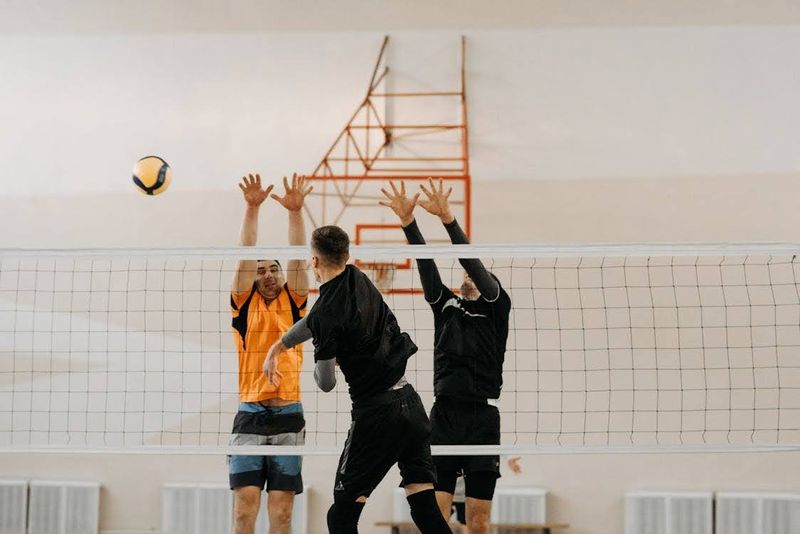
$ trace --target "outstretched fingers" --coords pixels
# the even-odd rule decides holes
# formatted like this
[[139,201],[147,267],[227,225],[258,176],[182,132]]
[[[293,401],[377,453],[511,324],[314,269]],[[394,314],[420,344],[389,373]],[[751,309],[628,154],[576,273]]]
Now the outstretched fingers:
[[311,193],[313,190],[313,184],[306,187],[307,181],[306,176],[298,176],[298,183],[297,187],[301,192],[304,197]]
[[434,197],[435,188],[433,185],[432,179],[429,178],[431,189],[426,188],[424,184],[420,184],[420,186],[421,190],[425,193],[428,198],[431,199]]

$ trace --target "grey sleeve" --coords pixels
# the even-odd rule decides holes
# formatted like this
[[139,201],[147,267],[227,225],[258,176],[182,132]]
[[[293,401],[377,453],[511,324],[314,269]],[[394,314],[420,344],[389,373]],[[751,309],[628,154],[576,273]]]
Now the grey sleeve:
[[[478,290],[485,299],[492,302],[498,299],[500,295],[500,287],[497,281],[485,267],[481,260],[461,258],[459,261],[475,284]],[[469,240],[455,218],[451,223],[444,225],[453,244],[469,244]]]
[[319,388],[325,392],[332,391],[336,384],[335,365],[335,359],[329,359],[327,360],[321,360],[316,362],[314,372],[314,378]]
[[291,348],[312,338],[312,333],[307,324],[306,317],[304,317],[298,321],[282,336],[281,341],[286,348]]

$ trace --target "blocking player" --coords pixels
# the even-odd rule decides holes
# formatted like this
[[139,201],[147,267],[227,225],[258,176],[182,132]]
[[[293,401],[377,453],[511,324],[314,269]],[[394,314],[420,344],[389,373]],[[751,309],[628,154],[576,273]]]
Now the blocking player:
[[[238,351],[240,404],[233,427],[230,445],[303,445],[305,424],[300,398],[299,371],[302,361],[302,347],[287,352],[278,363],[285,377],[280,386],[271,385],[262,374],[262,367],[268,348],[305,315],[309,282],[306,265],[301,261],[288,261],[285,272],[278,260],[239,260],[232,283],[231,298],[233,335]],[[271,534],[290,534],[294,496],[303,490],[301,471],[302,456],[254,456],[236,455],[229,457],[229,482],[234,494],[234,534],[253,534],[262,492],[266,488],[268,495],[267,507]],[[259,209],[274,187],[262,188],[260,176],[251,174],[239,184],[245,203],[245,213],[241,231],[240,245],[253,246],[257,243]],[[304,178],[294,175],[291,184],[284,177],[284,196],[272,195],[289,213],[289,245],[305,245],[305,232],[301,210],[305,199],[312,189],[305,186]]]
[[[479,259],[459,259],[465,271],[459,297],[443,284],[434,260],[421,258],[417,262],[425,298],[434,313],[434,387],[435,401],[430,414],[433,445],[500,445],[500,418],[497,406],[502,386],[502,370],[506,346],[511,300],[494,275],[488,271]],[[465,481],[466,523],[471,534],[489,533],[491,504],[499,474],[499,456],[438,456],[434,458],[437,472],[436,497],[443,515],[449,518],[458,477],[463,476]],[[380,204],[391,208],[400,219],[409,244],[425,244],[424,239],[414,217],[414,209],[417,204],[441,220],[453,244],[468,244],[469,240],[453,215],[448,200],[453,188],[445,192],[442,179],[436,184],[430,178],[428,187],[421,186],[422,191],[408,199],[403,182],[398,188],[391,182],[392,193],[382,190],[387,199]],[[419,199],[422,192],[427,199]]]

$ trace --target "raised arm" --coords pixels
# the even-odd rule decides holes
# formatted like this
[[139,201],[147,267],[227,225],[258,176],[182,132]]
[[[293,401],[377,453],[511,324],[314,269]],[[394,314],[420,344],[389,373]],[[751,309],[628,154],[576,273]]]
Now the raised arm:
[[[257,245],[258,217],[260,206],[272,190],[272,185],[262,190],[260,174],[250,174],[243,178],[238,187],[242,190],[246,208],[240,234],[239,246],[253,246]],[[239,260],[233,279],[231,287],[232,292],[241,293],[249,291],[252,287],[257,275],[257,260]]]
[[[453,215],[449,205],[449,197],[452,192],[452,187],[445,193],[442,179],[439,180],[438,187],[429,177],[429,188],[420,185],[428,200],[420,200],[419,204],[428,212],[439,217],[444,225],[453,244],[469,244],[469,240]],[[472,258],[460,258],[459,261],[483,297],[490,301],[496,300],[500,294],[500,287],[498,282],[485,267],[480,259]]]
[[[425,241],[414,218],[413,212],[421,193],[416,193],[411,199],[407,198],[404,182],[400,182],[400,190],[391,181],[392,195],[387,190],[381,189],[388,201],[379,201],[381,205],[391,208],[399,218],[409,244],[425,244]],[[441,293],[442,281],[434,260],[430,259],[418,259],[417,264],[426,301],[435,303],[440,297]]]
[[[292,177],[291,187],[286,177],[283,178],[285,192],[283,198],[273,193],[273,198],[286,208],[289,214],[289,245],[306,245],[306,237],[302,212],[305,197],[312,191],[314,187],[305,187],[305,178],[294,173]],[[300,296],[306,296],[309,291],[309,279],[307,267],[305,261],[296,259],[288,261],[286,279],[289,288]]]

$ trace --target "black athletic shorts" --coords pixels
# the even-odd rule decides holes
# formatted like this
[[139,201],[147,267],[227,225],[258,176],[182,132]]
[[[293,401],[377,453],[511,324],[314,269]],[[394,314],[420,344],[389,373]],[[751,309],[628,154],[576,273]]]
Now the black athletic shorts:
[[390,391],[354,405],[352,412],[352,422],[338,466],[334,486],[335,499],[356,499],[361,496],[368,497],[381,481],[392,466],[397,462],[402,478],[402,486],[413,483],[434,483],[436,477],[430,449],[430,423],[420,398],[411,385],[407,385],[402,388]]
[[[430,416],[432,428],[431,441],[432,445],[500,445],[500,415],[497,408],[484,402],[476,401],[465,401],[441,396],[436,398]],[[500,477],[500,467],[499,455],[490,455],[486,456],[435,456],[434,461],[439,481],[436,486],[436,490],[454,493],[456,479],[460,476],[466,476],[472,473],[493,473],[496,479]]]

